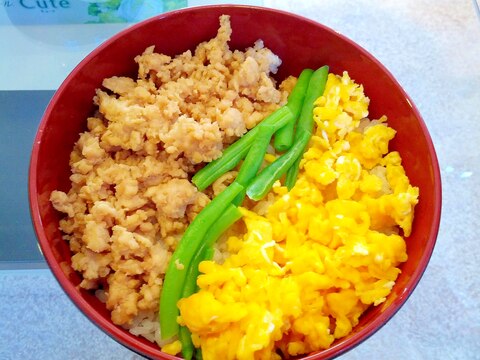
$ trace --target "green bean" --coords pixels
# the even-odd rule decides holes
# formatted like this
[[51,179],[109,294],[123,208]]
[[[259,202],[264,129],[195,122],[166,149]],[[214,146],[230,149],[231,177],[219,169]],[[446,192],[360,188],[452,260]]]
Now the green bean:
[[303,132],[297,140],[288,151],[279,157],[272,163],[261,171],[259,175],[250,183],[246,190],[246,194],[253,200],[259,200],[265,196],[270,190],[274,182],[278,180],[295,162],[303,150],[311,135],[309,133]]
[[221,157],[213,161],[200,170],[193,176],[192,181],[199,190],[203,190],[226,172],[234,168],[246,155],[250,147],[255,141],[258,131],[259,125],[271,125],[275,127],[275,132],[277,132],[289,123],[294,123],[295,119],[302,108],[303,101],[310,74],[312,70],[306,69],[301,74],[297,83],[288,99],[287,105],[280,108],[266,118],[258,125],[247,133],[234,143],[225,149]]
[[314,71],[310,69],[304,69],[298,77],[297,83],[288,98],[287,106],[291,109],[294,116],[285,126],[281,128],[275,133],[274,144],[275,149],[280,152],[283,152],[287,150],[292,146],[294,137],[295,122],[299,115],[302,107],[306,91],[308,87],[310,79]]
[[192,177],[192,181],[201,192],[222,175],[236,167],[240,161],[244,158],[253,142],[255,141],[255,137],[258,132],[258,128],[256,126],[224,150],[221,157],[214,160],[201,169]]
[[[323,66],[315,72],[311,79],[316,83],[318,83],[318,87],[314,88],[315,91],[307,91],[305,98],[305,103],[309,107],[302,107],[302,113],[299,120],[298,131],[312,131],[314,122],[313,117],[313,110],[316,99],[321,96],[324,92],[329,70],[328,66]],[[285,184],[290,191],[295,184],[298,176],[299,169],[299,165],[303,155],[300,155],[293,165],[287,171],[285,182]],[[300,153],[304,154],[305,149]]]
[[185,326],[180,326],[178,336],[179,334],[179,339],[182,345],[182,349],[181,350],[183,359],[187,360],[191,360],[193,357],[195,350],[191,337],[191,333],[187,327]]
[[182,298],[186,298],[195,293],[197,289],[196,286],[196,280],[199,274],[199,265],[205,258],[204,244],[202,243],[200,248],[197,252],[192,260],[187,272],[187,277],[183,289],[182,294]]
[[298,121],[293,144],[289,150],[278,158],[271,164],[262,170],[258,176],[249,184],[246,190],[246,194],[253,200],[259,200],[266,195],[276,181],[294,164],[296,164],[297,158],[301,157],[307,146],[311,136],[314,122],[313,117],[314,101],[323,94],[328,74],[328,66],[324,66],[315,71],[310,79],[309,85],[306,93],[299,120]]
[[240,184],[234,182],[215,198],[199,213],[188,227],[171,258],[165,275],[162,292],[160,298],[159,318],[162,337],[164,339],[170,338],[178,333],[179,326],[176,320],[178,313],[177,301],[181,298],[187,271],[195,254],[196,254],[207,231],[215,222],[230,204],[233,199],[244,189]]
[[283,106],[267,117],[258,125],[252,129],[223,151],[222,156],[212,161],[194,175],[192,181],[197,187],[199,190],[203,190],[207,187],[222,175],[228,171],[236,167],[240,161],[245,157],[249,149],[256,139],[260,124],[270,125],[274,126],[276,131],[285,125],[293,116],[292,112],[287,106]]
[[[189,297],[191,295],[196,292],[196,280],[198,276],[199,272],[198,268],[199,264],[203,259],[204,255],[204,251],[198,251],[191,263],[188,269],[187,276],[187,280],[185,283],[182,293],[183,298]],[[182,357],[186,360],[192,360],[195,350],[191,336],[190,330],[185,326],[180,326],[178,336],[179,334],[179,339],[182,345]],[[195,279],[191,282],[190,279]]]
[[269,125],[265,125],[261,124],[263,125],[259,125],[259,131],[257,135],[256,140],[249,150],[245,159],[237,175],[236,180],[240,185],[245,186],[249,183],[252,178],[254,178],[264,160],[264,157],[266,152],[272,136],[275,130],[273,126]]
[[212,260],[214,255],[214,250],[213,246],[210,246],[205,248],[204,259],[205,260]]
[[235,205],[229,204],[223,213],[211,226],[205,234],[198,250],[192,259],[191,263],[188,270],[182,293],[182,297],[187,297],[196,292],[196,280],[199,274],[198,268],[200,263],[201,262],[206,259],[210,259],[213,255],[213,246],[217,239],[234,223],[242,217],[242,213],[240,211]]
[[[237,182],[242,186],[246,187],[252,179],[256,176],[258,171],[264,160],[264,157],[272,137],[275,130],[274,126],[267,124],[261,124],[255,141],[250,148],[235,180]],[[245,191],[241,191],[233,201],[234,204],[239,205],[242,203],[245,196]]]
[[229,204],[222,215],[215,221],[206,233],[200,246],[200,247],[192,260],[187,274],[187,278],[183,288],[182,297],[187,297],[196,292],[196,280],[199,274],[198,266],[203,260],[212,259],[214,251],[213,246],[219,237],[234,223],[242,217],[242,213],[240,211],[235,205]]
[[[196,281],[199,274],[199,265],[203,260],[212,259],[214,251],[213,245],[218,238],[235,222],[243,216],[236,206],[230,204],[225,211],[209,229],[206,233],[202,244],[190,263],[182,293],[182,297],[184,298],[188,297],[197,291],[197,286]],[[191,337],[191,334],[188,328],[184,326],[179,326],[179,336],[182,346],[182,355],[185,360],[191,360],[195,351]]]
[[[203,243],[202,245],[202,249],[200,249],[192,260],[187,272],[186,281],[182,293],[183,298],[189,297],[191,295],[196,292],[196,280],[199,274],[199,264],[205,257],[205,251],[203,251]],[[191,333],[186,326],[179,326],[179,339],[182,345],[182,355],[185,360],[191,360],[195,351],[195,349],[191,337]]]
[[298,176],[299,170],[299,164],[302,158],[300,155],[288,170],[287,169],[285,181],[285,185],[289,191],[293,188],[296,182]]
[[323,66],[315,71],[312,76],[310,80],[309,85],[305,97],[301,112],[297,125],[297,133],[304,131],[311,133],[313,129],[314,120],[313,119],[313,114],[314,104],[317,98],[323,95],[328,75],[329,67],[327,66]]
[[208,249],[213,246],[218,238],[234,223],[242,217],[242,213],[240,211],[235,205],[229,204],[222,215],[217,219],[207,232],[204,239],[203,246],[204,251],[207,251],[204,256],[207,257],[208,255]]
[[[182,293],[183,298],[189,297],[191,295],[196,292],[196,280],[199,274],[199,269],[198,271],[199,263],[203,260],[205,256],[205,252],[200,249],[192,260],[187,273],[187,277]],[[191,333],[186,326],[179,326],[179,339],[182,345],[182,355],[185,360],[191,360],[195,351],[195,349],[191,337]]]

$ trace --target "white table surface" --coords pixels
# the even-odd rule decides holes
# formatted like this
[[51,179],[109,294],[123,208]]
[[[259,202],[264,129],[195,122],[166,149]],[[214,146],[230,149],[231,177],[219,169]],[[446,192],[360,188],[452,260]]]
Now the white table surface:
[[[411,297],[394,318],[372,337],[353,350],[341,356],[341,360],[375,359],[480,359],[480,241],[476,226],[479,220],[480,209],[480,21],[473,1],[459,1],[433,0],[337,1],[315,0],[310,1],[264,0],[263,5],[290,11],[310,18],[327,25],[357,42],[383,63],[393,74],[411,97],[423,116],[434,142],[441,167],[443,187],[443,205],[441,227],[434,253],[425,274]],[[0,274],[0,359],[142,359],[109,338],[85,318],[74,306],[62,291],[48,270],[2,270]],[[0,26],[0,50],[4,64],[12,54],[6,54],[6,46],[15,47],[11,39],[5,38],[6,30]],[[74,66],[79,54],[88,50],[88,45],[78,49],[77,58],[70,58],[64,63],[65,71]],[[120,28],[111,25],[112,34]],[[54,83],[40,88],[54,88]]]

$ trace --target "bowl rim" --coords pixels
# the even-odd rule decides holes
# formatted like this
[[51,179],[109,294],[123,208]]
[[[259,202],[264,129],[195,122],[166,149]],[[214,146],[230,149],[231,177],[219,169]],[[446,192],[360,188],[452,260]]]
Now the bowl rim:
[[[97,311],[81,296],[78,289],[71,284],[61,267],[56,261],[42,226],[38,197],[37,180],[36,174],[38,163],[39,151],[42,141],[42,135],[46,128],[46,122],[53,110],[57,100],[84,65],[89,62],[105,48],[128,33],[133,32],[149,23],[160,21],[165,18],[180,16],[193,12],[199,12],[210,9],[222,9],[227,10],[240,8],[291,17],[303,22],[307,22],[338,37],[367,57],[381,69],[391,82],[397,86],[402,96],[409,104],[422,129],[432,161],[431,165],[433,171],[434,187],[433,221],[430,225],[430,230],[426,248],[420,262],[409,279],[404,290],[385,310],[357,332],[345,339],[340,339],[327,349],[300,358],[306,360],[330,359],[344,353],[357,346],[381,329],[400,309],[413,292],[422,277],[431,258],[439,231],[442,205],[442,192],[441,175],[437,155],[428,129],[420,113],[410,97],[388,69],[374,56],[360,45],[341,33],[317,21],[287,11],[261,6],[230,4],[211,5],[193,6],[160,14],[132,25],[122,30],[110,37],[84,57],[74,68],[56,90],[47,107],[39,124],[34,140],[31,153],[28,176],[28,193],[31,218],[35,233],[43,255],[51,271],[63,290],[74,304],[91,322],[112,338],[124,346],[137,353],[149,357],[175,360],[180,358],[161,352],[160,347],[156,348],[145,347],[143,343],[135,336],[126,332],[118,326],[98,315]],[[158,346],[153,342],[153,347]]]

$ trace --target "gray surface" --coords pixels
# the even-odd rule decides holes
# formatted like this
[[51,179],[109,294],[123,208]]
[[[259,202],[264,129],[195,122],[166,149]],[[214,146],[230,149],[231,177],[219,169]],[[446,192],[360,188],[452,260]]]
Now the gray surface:
[[[0,133],[2,137],[0,144],[0,153],[5,155],[0,158],[0,198],[2,202],[0,209],[0,270],[8,269],[43,268],[47,266],[36,242],[29,211],[28,196],[28,169],[31,150],[38,124],[46,107],[55,91],[49,90],[42,91],[0,91]],[[29,106],[25,106],[28,102]]]
[[[341,359],[480,359],[480,288],[478,259],[480,247],[475,224],[479,214],[480,182],[480,157],[478,147],[480,136],[479,114],[480,104],[480,22],[471,1],[343,1],[282,1],[266,0],[265,5],[285,9],[309,17],[335,29],[357,42],[379,59],[394,75],[410,95],[424,117],[435,144],[442,172],[444,202],[441,227],[436,247],[427,271],[412,296],[394,318],[375,335],[355,349],[344,355]],[[0,359],[141,359],[108,338],[80,314],[64,295],[48,271],[0,272]]]

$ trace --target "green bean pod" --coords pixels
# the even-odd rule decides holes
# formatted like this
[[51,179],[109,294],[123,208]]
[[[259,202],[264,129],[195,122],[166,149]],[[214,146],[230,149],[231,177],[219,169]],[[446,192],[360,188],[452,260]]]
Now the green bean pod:
[[182,351],[181,349],[183,359],[187,360],[191,360],[192,359],[195,352],[195,348],[192,341],[191,337],[191,333],[187,327],[185,326],[180,326],[178,336],[179,334],[179,339],[182,345]]
[[303,132],[297,140],[289,150],[260,172],[260,173],[249,185],[246,190],[246,194],[253,200],[257,201],[264,197],[270,190],[275,182],[294,164],[297,159],[301,155],[309,141],[311,135],[309,133]]
[[259,129],[259,125],[264,124],[274,126],[276,131],[285,125],[293,116],[292,112],[287,106],[283,106],[267,117],[258,125],[249,131],[235,142],[228,147],[223,151],[222,156],[212,161],[194,175],[192,181],[197,187],[200,190],[204,190],[222,175],[236,167],[241,160],[246,156],[251,146],[256,140]]
[[241,185],[234,182],[215,198],[199,213],[188,227],[171,258],[165,276],[163,286],[160,298],[159,317],[161,333],[163,339],[168,339],[178,334],[179,326],[176,320],[179,312],[177,305],[178,300],[181,298],[189,266],[200,247],[203,239],[208,230],[217,220],[234,199],[243,189]]
[[281,128],[275,133],[274,142],[274,147],[278,152],[283,152],[289,149],[293,144],[296,120],[300,113],[304,101],[305,93],[308,87],[310,79],[314,71],[310,69],[304,69],[298,77],[297,83],[289,96],[287,105],[295,116],[285,126]]
[[304,131],[312,133],[314,123],[313,116],[313,111],[315,102],[319,97],[323,95],[328,75],[329,67],[327,66],[323,66],[315,71],[310,79],[309,85],[306,93],[305,98],[298,121],[297,126],[297,130],[296,135]]
[[195,174],[192,178],[192,182],[196,185],[199,190],[202,191],[220,177],[220,176],[236,167],[241,160],[246,156],[250,147],[255,140],[259,128],[255,127],[248,132],[239,139],[224,150],[221,157],[218,158],[209,163]]
[[[267,150],[274,132],[276,128],[272,125],[266,124],[260,124],[256,140],[249,150],[236,178],[235,181],[246,188],[250,182],[257,174],[264,160],[265,154]],[[245,196],[245,191],[241,191],[233,201],[234,205],[239,205],[242,203]]]
[[[323,66],[314,72],[310,79],[309,83],[297,125],[293,144],[291,148],[277,159],[271,164],[262,170],[260,174],[249,184],[246,190],[246,194],[253,200],[259,200],[265,196],[270,190],[274,182],[281,178],[288,170],[292,166],[299,163],[299,159],[303,154],[307,146],[311,136],[314,124],[313,115],[314,104],[317,98],[323,94],[329,70],[328,66]],[[289,185],[293,187],[296,176],[292,180],[293,174],[290,174]]]
[[[225,211],[220,217],[209,229],[205,235],[204,240],[199,249],[193,258],[188,269],[186,280],[183,288],[182,295],[183,298],[189,297],[197,291],[197,286],[196,281],[199,274],[199,264],[204,260],[210,260],[213,256],[214,250],[213,245],[220,236],[234,223],[241,218],[242,214],[235,205],[229,205]],[[195,351],[190,332],[188,328],[184,326],[179,326],[179,339],[182,345],[182,355],[185,360],[191,360]]]
[[298,176],[299,170],[299,165],[302,158],[302,156],[299,156],[289,169],[287,170],[285,180],[285,185],[289,191],[293,188],[296,182]]

